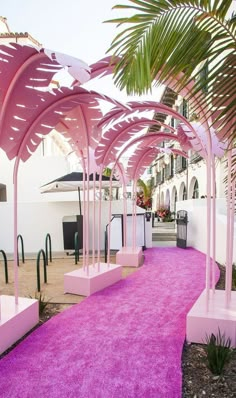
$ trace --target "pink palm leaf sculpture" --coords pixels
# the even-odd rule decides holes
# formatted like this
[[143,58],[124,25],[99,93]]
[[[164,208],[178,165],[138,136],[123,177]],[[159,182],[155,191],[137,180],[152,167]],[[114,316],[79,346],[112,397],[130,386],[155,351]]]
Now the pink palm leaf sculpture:
[[128,117],[136,113],[136,116],[144,112],[150,112],[150,111],[162,113],[171,116],[180,121],[187,124],[191,130],[191,126],[187,119],[171,108],[161,103],[152,101],[136,101],[132,102],[127,102],[127,107],[122,109],[120,108],[115,108],[111,109],[111,111],[104,115],[104,116],[98,124],[97,128],[101,129],[113,124],[118,122],[117,121]]
[[[231,118],[228,126],[227,123],[220,124],[220,113],[214,112],[214,108],[210,108],[208,104],[203,105],[202,100],[203,92],[201,95],[201,103],[199,97],[196,97],[193,93],[194,81],[189,81],[180,91],[178,88],[178,83],[179,79],[184,74],[180,73],[180,76],[172,77],[164,83],[173,90],[177,90],[182,97],[189,101],[189,105],[193,112],[197,114],[199,122],[205,129],[207,140],[207,144],[205,148],[201,147],[204,153],[207,161],[207,219],[206,223],[207,227],[206,260],[206,312],[209,308],[210,290],[210,263],[211,239],[212,237],[213,249],[213,259],[215,256],[215,229],[213,226],[213,238],[211,235],[211,230],[212,218],[211,214],[213,211],[213,225],[215,225],[215,210],[212,211],[212,206],[215,206],[215,195],[213,191],[213,201],[211,201],[212,178],[214,182],[214,176],[211,175],[215,173],[215,166],[212,165],[212,146],[210,128],[212,124],[212,119],[214,122],[214,127],[216,128],[220,126],[221,130],[220,136],[225,138],[230,135],[232,124],[232,118]],[[156,78],[158,81],[158,74]],[[214,97],[213,99],[213,106],[214,104]],[[226,106],[227,104],[227,98],[226,100]],[[213,270],[213,276],[214,274],[214,268]],[[194,134],[195,138],[196,134]]]
[[[48,91],[48,86],[56,72],[64,68],[65,62],[69,66],[72,58],[60,55],[63,65],[59,64],[57,60],[57,54],[48,51],[52,59],[50,59],[43,49],[39,51],[31,47],[13,44],[10,46],[0,46],[0,73],[4,77],[1,81],[0,116],[0,146],[6,153],[9,159],[16,157],[13,180],[14,182],[14,255],[15,297],[16,305],[18,302],[18,281],[17,258],[17,179],[18,166],[20,159],[25,161],[37,147],[42,138],[42,135],[47,134],[59,121],[65,110],[71,109],[75,106],[76,94],[71,95],[72,91],[67,89],[61,90],[54,90]],[[75,67],[77,67],[77,76],[79,79],[79,73],[82,67],[84,73],[85,63],[82,65],[80,60],[76,66],[76,60],[73,60],[74,69],[73,72],[75,76]],[[89,78],[88,67],[86,65],[86,78],[84,74],[80,81],[84,81]]]
[[91,65],[90,64],[91,74],[91,79],[98,77],[100,78],[102,77],[113,73],[115,65],[116,65],[118,59],[119,58],[115,57],[108,56],[104,58]]
[[95,151],[96,159],[98,164],[104,164],[105,166],[112,162],[114,162],[116,158],[118,153],[121,149],[130,139],[135,138],[140,131],[151,126],[160,125],[164,127],[169,129],[171,131],[175,130],[169,126],[162,123],[158,123],[152,119],[145,118],[141,118],[135,115],[134,117],[123,120],[113,125],[103,133],[102,138],[99,143]]
[[[235,93],[232,91],[235,86],[235,72],[236,59],[235,55],[229,55],[224,64],[224,74],[217,75],[213,85],[212,94],[212,103],[203,105],[199,103],[199,98],[193,94],[193,82],[189,82],[179,94],[189,101],[191,109],[198,115],[198,120],[205,130],[203,134],[197,129],[202,141],[205,150],[207,163],[207,214],[206,225],[207,231],[206,254],[206,278],[205,301],[205,312],[211,322],[220,311],[222,311],[219,305],[219,297],[218,292],[215,292],[215,265],[216,231],[216,212],[215,171],[215,163],[214,158],[217,153],[220,157],[224,149],[224,141],[228,147],[228,161],[227,165],[228,169],[227,181],[228,179],[227,194],[227,226],[226,249],[226,275],[225,298],[225,318],[230,322],[232,303],[231,299],[232,277],[232,266],[233,244],[234,229],[233,227],[234,213],[231,201],[232,195],[235,195],[235,181],[232,181],[232,174],[233,169],[232,158],[232,138],[235,131],[236,120],[235,111],[235,107],[232,106],[232,102],[235,98]],[[229,75],[233,98],[229,98],[225,96],[225,80],[229,82]],[[212,287],[213,295],[212,302],[210,302],[210,294],[211,240],[212,242],[212,255],[213,259],[212,264]],[[165,83],[173,90],[178,82],[178,76]],[[202,309],[202,305],[199,300],[195,305]],[[208,311],[213,309],[214,314],[212,318]],[[221,143],[217,142],[215,135],[218,139]],[[230,330],[229,323],[226,328]],[[204,94],[201,95],[201,103]]]
[[[207,104],[203,107],[200,103],[198,98],[193,95],[193,88],[194,82],[190,81],[181,91],[179,89],[178,91],[183,97],[189,100],[191,106],[198,115],[200,122],[205,126],[207,134],[208,140],[207,145],[209,149],[211,145],[210,141],[209,122],[209,116],[214,116],[209,112]],[[206,264],[207,262],[207,267],[209,270],[210,258],[210,229],[211,219],[210,210],[211,204],[210,200],[211,192],[211,175],[210,168],[211,156],[208,150],[209,155],[207,163],[207,183],[208,209],[209,207],[207,218],[208,233],[207,234],[207,257]],[[112,123],[112,120],[116,119],[120,115],[119,111],[113,110],[101,121],[100,127],[103,124]],[[175,90],[178,85],[178,75],[177,77],[173,77],[166,82],[167,86]],[[232,130],[232,126],[235,122],[235,118],[232,124],[232,115],[231,117],[230,126],[225,125],[225,129],[221,128],[222,134],[227,135]],[[183,138],[185,142],[185,148],[186,150],[190,147],[185,137],[182,136],[182,144],[184,144]],[[217,119],[220,115],[215,114],[213,119]],[[235,63],[235,58],[230,64]],[[229,72],[232,73],[232,67]],[[208,296],[207,300],[210,298]],[[158,81],[158,75],[157,78]]]
[[[197,135],[197,139],[193,136],[192,131],[189,130],[185,124],[184,126],[181,122],[178,126],[177,131],[178,136],[182,138],[182,135],[186,135],[184,136],[187,137],[188,141],[191,145],[193,150],[197,152],[204,158],[206,158],[208,150],[207,145],[207,136],[206,131],[203,125],[198,122],[192,122],[191,124],[195,131]],[[215,130],[212,126],[210,129],[211,139],[211,144],[212,154],[219,158],[223,158],[226,148],[226,143],[220,141]]]
[[[10,47],[4,46],[0,46],[1,55],[0,62],[0,74],[5,77],[1,81],[1,93],[0,104],[1,108],[0,115],[0,145],[10,159],[16,156],[19,143],[21,143],[25,132],[32,124],[35,120],[35,115],[40,112],[52,103],[55,95],[55,91],[48,92],[42,91],[42,87],[48,87],[55,73],[64,68],[65,62],[70,63],[71,57],[64,56],[63,60],[64,64],[59,64],[57,60],[57,54],[43,49],[39,51],[31,47],[14,44]],[[39,141],[39,134],[45,134],[50,128],[46,121],[37,134],[29,145],[29,154],[24,153],[25,159],[30,155],[30,151],[35,150]],[[83,71],[83,77],[82,81],[85,81],[84,71],[84,64],[81,69],[81,61],[78,61],[77,70],[78,77],[81,70]],[[87,72],[88,66],[86,70],[88,80],[90,74]],[[50,54],[52,61],[45,52]],[[74,69],[76,65],[74,59]]]
[[[99,106],[99,101],[101,100],[109,102],[116,106],[124,108],[125,106],[112,98],[102,94],[99,94],[93,91],[87,91],[86,101],[67,113],[66,117],[58,125],[56,130],[62,133],[68,135],[70,144],[74,152],[81,156],[82,156],[82,164],[85,178],[85,172],[88,177],[92,171],[94,173],[99,172],[99,194],[98,225],[101,225],[101,190],[103,165],[101,164],[97,165],[94,156],[94,151],[101,137],[100,134],[100,130],[96,129],[96,126],[103,115]],[[83,262],[84,267],[89,273],[89,266],[88,262],[89,256],[89,181],[87,178],[87,184],[84,183],[83,196],[84,214],[86,214],[83,225],[85,240]],[[94,184],[93,195],[94,199],[93,204],[93,260],[95,257],[95,226],[96,222],[95,201],[95,186]],[[100,262],[100,231],[98,234],[98,265]],[[87,200],[85,197],[85,190],[87,190]]]
[[[101,140],[95,151],[96,160],[98,165],[102,165],[102,167],[108,166],[111,163],[115,163],[115,169],[118,164],[117,158],[120,152],[127,142],[131,142],[133,137],[134,138],[145,128],[158,124],[153,119],[141,118],[138,116],[135,116],[119,121],[113,125],[104,132]],[[126,247],[126,220],[127,208],[126,197],[124,197],[124,244]],[[110,224],[109,222],[108,233],[108,265],[110,258]],[[162,123],[158,125],[160,125],[174,132],[175,130],[169,126]],[[111,218],[111,203],[110,201],[109,214],[109,221]],[[114,167],[111,174],[110,181],[112,181]],[[125,192],[126,187],[123,183],[123,191]],[[171,134],[168,135],[171,140],[173,138]],[[149,141],[152,142],[154,138],[150,139],[149,137]],[[167,139],[168,134],[166,134],[165,137]],[[111,191],[111,185],[110,187],[110,193]],[[99,129],[96,130],[100,131]]]
[[[87,92],[86,97],[81,104],[77,106],[67,113],[65,118],[55,127],[57,131],[68,137],[68,141],[72,149],[81,160],[84,175],[83,182],[83,235],[84,239],[83,250],[83,269],[87,265],[88,267],[89,249],[89,179],[85,176],[89,176],[91,172],[97,173],[98,169],[92,162],[94,158],[91,154],[91,150],[95,147],[100,137],[93,133],[95,125],[102,116],[102,113],[99,107],[99,103],[97,99],[98,94],[94,92],[89,92],[85,90]],[[94,227],[93,230],[93,256],[94,258],[95,248]],[[94,217],[94,223],[97,218]],[[94,210],[95,208],[95,202],[94,204]]]
[[[119,164],[119,160],[126,151],[134,145],[138,146],[136,147],[134,157],[136,153],[136,150],[140,150],[143,148],[147,148],[147,150],[151,149],[155,149],[155,153],[159,151],[170,152],[186,157],[185,153],[179,150],[171,150],[167,148],[150,148],[151,145],[156,145],[160,143],[164,140],[178,140],[177,136],[173,134],[161,133],[153,133],[137,137],[132,140],[128,140],[127,145],[123,146],[122,150],[119,154],[112,169],[111,178],[115,169]],[[124,197],[124,247],[126,247],[126,234],[127,236],[126,227],[126,217],[127,213],[126,204],[126,197]],[[135,227],[136,223],[135,216],[133,216],[133,249],[135,245],[135,235],[136,237]],[[110,224],[109,222],[108,231],[108,264],[110,257]],[[111,219],[111,203],[110,201],[109,214],[109,219]],[[133,201],[133,214],[135,214],[136,207]],[[133,198],[136,192],[136,187],[133,186]],[[127,174],[126,179],[132,179],[132,177]],[[123,190],[125,187],[124,182],[123,184]],[[123,177],[124,175],[124,171],[122,171]]]

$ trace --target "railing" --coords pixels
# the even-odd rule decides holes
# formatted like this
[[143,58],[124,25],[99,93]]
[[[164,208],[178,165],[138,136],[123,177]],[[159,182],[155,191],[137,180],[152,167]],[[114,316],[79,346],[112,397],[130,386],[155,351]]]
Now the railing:
[[5,276],[5,283],[8,284],[8,271],[7,258],[6,253],[2,250],[0,250],[1,255],[2,254],[4,262]]
[[25,263],[24,248],[23,238],[22,235],[19,234],[17,237],[17,264],[19,267],[19,254],[18,245],[19,247],[18,243],[20,239],[21,245],[22,259],[22,263]]
[[[51,263],[52,261],[52,250],[51,241],[51,237],[49,233],[47,233],[45,240],[45,251],[46,261],[46,265],[48,265],[48,253],[49,251],[49,258]],[[49,246],[49,250],[48,251],[48,246]]]
[[106,226],[105,234],[104,249],[105,263],[107,263],[108,246],[108,227],[111,222],[112,222],[115,217],[116,216],[113,216],[110,221]]
[[46,257],[45,253],[43,249],[42,249],[38,252],[37,259],[36,267],[37,271],[37,289],[39,293],[40,291],[40,263],[41,253],[43,257],[44,277],[44,283],[47,283],[47,272],[46,261]]

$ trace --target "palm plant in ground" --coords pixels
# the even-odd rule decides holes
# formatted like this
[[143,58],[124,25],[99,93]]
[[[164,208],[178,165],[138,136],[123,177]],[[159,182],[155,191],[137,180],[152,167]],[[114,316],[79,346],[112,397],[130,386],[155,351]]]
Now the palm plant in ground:
[[139,187],[139,192],[137,192],[137,205],[146,209],[151,208],[152,206],[152,195],[154,186],[153,185],[153,180],[151,179],[149,180],[145,183],[142,179],[138,179],[137,183],[137,187]]
[[128,24],[114,39],[109,50],[116,56],[120,57],[115,72],[115,83],[121,88],[125,88],[129,94],[134,93],[141,94],[149,90],[156,79],[161,83],[169,82],[178,77],[174,90],[179,92],[190,83],[192,84],[191,91],[184,96],[192,104],[192,110],[196,115],[201,108],[208,109],[207,118],[212,118],[212,122],[222,137],[228,137],[230,146],[234,146],[236,138],[236,119],[235,115],[236,95],[236,19],[233,14],[230,19],[226,19],[233,0],[129,0],[130,5],[118,5],[113,8],[134,10],[134,15],[108,21],[119,25]]
[[44,295],[40,292],[36,292],[34,297],[32,297],[30,294],[29,297],[32,298],[34,298],[39,301],[39,315],[41,316],[45,313],[47,306],[48,308],[49,302],[51,300],[46,300]]

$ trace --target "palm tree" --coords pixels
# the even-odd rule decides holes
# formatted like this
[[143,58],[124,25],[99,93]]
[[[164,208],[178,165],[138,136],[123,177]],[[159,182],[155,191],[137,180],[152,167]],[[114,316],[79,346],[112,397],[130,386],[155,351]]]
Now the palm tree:
[[[153,180],[151,179],[146,182],[145,183],[142,179],[138,179],[137,184],[137,185],[139,188],[139,192],[137,192],[137,202],[141,202],[142,205],[140,206],[146,208],[146,209],[151,207],[152,205],[152,200],[153,188],[154,188],[153,184]],[[140,204],[136,203],[139,205],[141,205]]]
[[213,123],[222,137],[228,137],[231,147],[235,145],[236,135],[236,119],[235,115],[236,95],[236,18],[234,14],[227,20],[228,14],[233,0],[129,0],[130,5],[118,5],[113,8],[134,10],[134,15],[108,21],[121,26],[128,24],[114,39],[109,50],[116,56],[120,58],[115,70],[115,82],[121,89],[125,88],[128,94],[142,94],[150,90],[154,81],[158,78],[157,84],[169,82],[178,77],[174,89],[178,93],[192,81],[192,88],[185,98],[190,101],[194,97],[197,102],[193,105],[192,112],[197,114],[200,106],[208,107],[207,118],[211,117]]

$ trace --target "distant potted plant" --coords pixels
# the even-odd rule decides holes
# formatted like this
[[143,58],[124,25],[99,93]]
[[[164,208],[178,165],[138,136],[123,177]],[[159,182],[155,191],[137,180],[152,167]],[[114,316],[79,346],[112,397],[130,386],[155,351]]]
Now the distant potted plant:
[[169,222],[173,220],[172,218],[172,214],[170,210],[167,208],[163,207],[157,210],[157,216],[161,222]]

